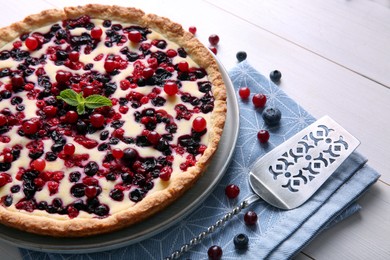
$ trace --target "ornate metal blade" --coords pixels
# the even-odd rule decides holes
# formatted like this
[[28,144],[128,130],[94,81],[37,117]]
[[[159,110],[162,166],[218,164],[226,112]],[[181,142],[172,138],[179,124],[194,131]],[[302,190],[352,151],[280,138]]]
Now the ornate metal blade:
[[361,143],[327,115],[301,131],[259,159],[252,165],[249,178],[250,185],[255,193],[272,205],[284,209],[292,209],[298,207],[311,197],[341,164],[357,147]]

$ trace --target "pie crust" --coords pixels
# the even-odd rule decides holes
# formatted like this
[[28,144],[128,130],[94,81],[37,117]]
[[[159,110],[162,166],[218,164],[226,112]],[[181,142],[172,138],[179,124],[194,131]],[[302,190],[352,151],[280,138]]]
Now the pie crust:
[[117,6],[106,6],[95,4],[91,4],[84,6],[68,7],[63,10],[48,10],[27,17],[22,21],[13,24],[0,30],[0,48],[25,33],[31,32],[44,26],[68,19],[73,19],[82,15],[87,15],[94,19],[106,19],[139,25],[156,31],[185,49],[188,54],[198,65],[206,70],[208,79],[212,84],[212,91],[214,98],[214,109],[211,115],[211,126],[208,130],[209,136],[209,141],[207,148],[197,161],[195,165],[171,178],[166,188],[147,195],[144,199],[129,208],[103,218],[73,218],[59,219],[31,214],[23,210],[15,211],[10,211],[0,204],[0,223],[22,230],[42,235],[47,235],[57,237],[76,237],[87,236],[115,231],[139,222],[165,208],[192,186],[205,170],[218,146],[222,133],[226,115],[226,93],[224,84],[216,62],[209,50],[205,47],[190,33],[185,31],[182,26],[166,18],[151,14],[146,14],[141,10]]

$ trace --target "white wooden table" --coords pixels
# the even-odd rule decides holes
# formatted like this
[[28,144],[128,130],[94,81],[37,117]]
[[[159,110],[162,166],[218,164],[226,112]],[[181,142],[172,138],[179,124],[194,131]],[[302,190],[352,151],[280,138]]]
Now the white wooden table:
[[[273,1],[252,0],[242,1],[226,0],[180,1],[135,0],[131,1],[115,1],[119,5],[139,7],[147,12],[169,17],[185,27],[196,26],[199,39],[208,46],[208,36],[214,33],[219,35],[218,58],[228,70],[237,63],[235,56],[237,52],[242,50],[247,52],[249,63],[264,74],[278,68],[283,75],[280,87],[312,114],[316,117],[328,114],[361,140],[360,152],[369,158],[369,164],[382,174],[380,179],[359,202],[363,206],[363,210],[323,233],[301,252],[297,259],[390,259],[390,118],[390,0],[356,0],[352,1],[332,0],[305,0]],[[1,27],[22,19],[29,14],[50,8],[83,4],[90,2],[112,4],[113,1],[93,1],[71,0],[66,1],[46,0],[19,0],[17,1],[2,1],[0,23]],[[21,259],[18,249],[0,242],[0,259]]]

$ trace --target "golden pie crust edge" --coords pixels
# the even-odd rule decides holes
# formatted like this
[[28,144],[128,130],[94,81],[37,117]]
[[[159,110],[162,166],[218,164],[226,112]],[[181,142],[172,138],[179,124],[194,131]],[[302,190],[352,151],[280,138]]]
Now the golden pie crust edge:
[[62,10],[55,9],[42,11],[41,13],[28,16],[24,20],[0,29],[0,47],[13,40],[22,34],[59,21],[78,17],[82,15],[88,15],[93,18],[115,20],[121,22],[132,23],[151,28],[162,34],[172,41],[183,47],[195,62],[206,70],[213,86],[212,91],[215,99],[211,119],[212,129],[208,129],[210,138],[208,146],[204,153],[193,167],[188,168],[188,170],[172,177],[167,188],[147,195],[144,199],[127,210],[121,211],[102,219],[86,219],[78,218],[63,220],[59,220],[41,216],[31,215],[23,211],[12,212],[0,205],[0,223],[25,231],[42,235],[47,235],[57,237],[79,237],[111,232],[138,223],[165,208],[190,188],[203,173],[216,150],[221,137],[225,121],[227,109],[226,102],[226,90],[222,77],[215,59],[206,47],[190,33],[185,31],[182,26],[166,18],[151,14],[146,14],[141,10],[129,7],[109,6],[93,4],[83,6],[67,7]]

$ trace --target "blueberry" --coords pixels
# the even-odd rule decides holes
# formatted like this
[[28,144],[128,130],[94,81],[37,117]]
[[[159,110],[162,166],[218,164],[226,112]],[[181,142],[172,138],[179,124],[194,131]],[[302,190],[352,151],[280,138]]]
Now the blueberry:
[[279,82],[282,76],[281,72],[277,70],[275,70],[271,72],[270,75],[270,79],[274,82],[276,83]]
[[244,61],[247,57],[247,53],[243,51],[239,51],[241,52],[237,52],[236,57],[239,62]]
[[249,240],[247,235],[245,234],[239,234],[235,236],[233,241],[235,246],[235,248],[240,249],[245,249],[249,246],[248,245]]
[[274,107],[268,107],[262,112],[262,116],[266,124],[270,126],[273,126],[278,124],[281,118],[281,111],[278,109]]

